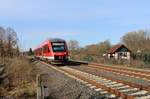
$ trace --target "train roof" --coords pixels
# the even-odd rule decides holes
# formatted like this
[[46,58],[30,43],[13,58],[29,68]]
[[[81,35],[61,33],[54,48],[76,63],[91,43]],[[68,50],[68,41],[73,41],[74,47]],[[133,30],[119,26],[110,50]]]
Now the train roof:
[[48,39],[39,45],[33,50],[35,50],[41,47],[49,42],[65,42],[65,40],[60,38],[50,38]]
[[52,39],[47,39],[51,42],[65,42],[65,40],[64,39],[56,38],[50,38]]

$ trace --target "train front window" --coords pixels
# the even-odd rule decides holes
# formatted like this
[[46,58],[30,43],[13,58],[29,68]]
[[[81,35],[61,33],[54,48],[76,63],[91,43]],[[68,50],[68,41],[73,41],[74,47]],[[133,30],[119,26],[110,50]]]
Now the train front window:
[[56,52],[61,52],[65,51],[65,46],[63,45],[66,45],[62,42],[58,43],[59,42],[53,42],[52,45],[53,51]]

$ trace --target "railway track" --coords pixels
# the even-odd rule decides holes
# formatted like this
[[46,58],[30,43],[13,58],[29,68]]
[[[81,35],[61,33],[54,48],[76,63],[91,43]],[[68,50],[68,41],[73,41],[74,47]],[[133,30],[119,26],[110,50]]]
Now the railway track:
[[[96,68],[98,70],[102,70],[107,72],[111,72],[111,73],[124,76],[134,78],[140,79],[145,81],[150,82],[150,71],[147,71],[135,70],[127,68],[114,66],[105,66],[100,64],[90,63],[80,61],[76,61],[78,62],[86,64],[84,63],[88,64],[86,66],[93,68]],[[149,89],[150,91],[150,88]]]
[[107,97],[115,99],[119,98],[117,99],[150,99],[150,91],[145,90],[135,86],[132,86],[129,84],[118,82],[111,79],[112,80],[103,77],[97,76],[96,75],[85,72],[79,70],[73,69],[69,67],[65,66],[61,67],[58,67],[52,66],[44,62],[41,63],[43,63],[49,67],[54,69],[74,79],[75,79],[85,85],[91,87],[89,88],[93,88],[95,91],[99,91],[101,94],[105,94]]
[[150,82],[150,72],[142,71],[133,70],[125,68],[116,67],[110,66],[105,66],[97,64],[93,64],[91,63],[88,65],[87,66],[98,69],[99,70],[103,70],[111,72],[115,74],[121,75],[124,76],[128,76],[129,77],[141,79],[146,81]]

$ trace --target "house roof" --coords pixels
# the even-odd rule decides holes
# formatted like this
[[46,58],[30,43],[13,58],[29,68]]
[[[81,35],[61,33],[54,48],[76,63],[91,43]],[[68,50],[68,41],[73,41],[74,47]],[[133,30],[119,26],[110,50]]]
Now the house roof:
[[112,53],[116,52],[122,48],[124,47],[124,48],[128,49],[129,52],[131,52],[131,50],[129,50],[125,45],[121,44],[116,44],[118,45],[114,45],[108,52],[108,53]]

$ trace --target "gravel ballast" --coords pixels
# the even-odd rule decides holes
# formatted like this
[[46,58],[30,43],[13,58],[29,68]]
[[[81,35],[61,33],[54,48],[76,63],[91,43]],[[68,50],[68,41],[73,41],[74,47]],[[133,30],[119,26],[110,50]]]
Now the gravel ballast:
[[123,81],[130,82],[142,85],[146,87],[146,86],[150,86],[150,83],[147,81],[143,80],[139,78],[136,78],[125,76],[120,75],[112,73],[112,72],[101,70],[98,69],[98,70],[94,68],[89,67],[85,65],[84,67],[84,65],[82,66],[78,65],[80,66],[69,66],[69,67],[80,70],[86,72],[99,76],[110,77],[116,79],[122,80]]
[[104,95],[100,94],[100,92],[96,92],[95,90],[90,88],[87,86],[86,86],[72,78],[69,77],[51,68],[40,62],[36,62],[37,69],[40,74],[46,74],[42,76],[42,80],[43,84],[47,87],[49,96],[50,96],[50,99],[110,99],[108,98]]

